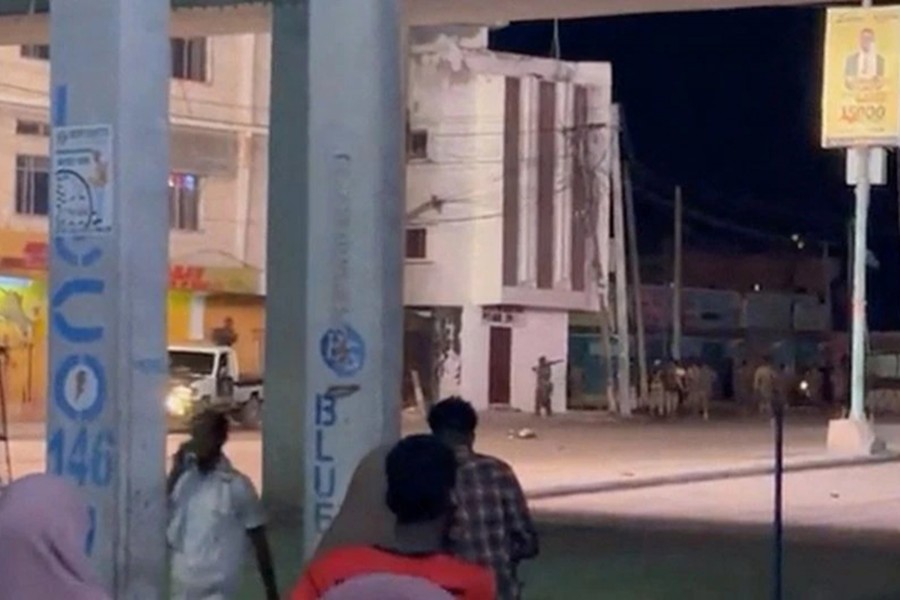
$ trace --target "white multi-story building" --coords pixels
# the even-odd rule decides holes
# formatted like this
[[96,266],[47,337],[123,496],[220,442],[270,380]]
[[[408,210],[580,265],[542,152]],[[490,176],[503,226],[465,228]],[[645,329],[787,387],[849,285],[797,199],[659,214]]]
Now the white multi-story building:
[[506,406],[524,410],[534,410],[536,364],[540,357],[562,362],[554,367],[553,408],[565,410],[569,312],[596,308],[596,279],[589,274],[596,250],[609,244],[598,240],[600,205],[609,206],[602,173],[607,173],[611,104],[611,67],[604,63],[569,63],[487,51],[485,30],[448,32],[423,29],[413,31],[409,75],[406,264],[405,299],[408,310],[406,344],[408,397],[422,393],[431,400],[460,393],[479,407]]

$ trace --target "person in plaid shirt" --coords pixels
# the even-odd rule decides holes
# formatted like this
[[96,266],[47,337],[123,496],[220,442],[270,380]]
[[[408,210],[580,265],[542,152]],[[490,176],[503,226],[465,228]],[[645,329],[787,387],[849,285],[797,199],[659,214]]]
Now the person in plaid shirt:
[[538,537],[521,487],[511,467],[499,459],[476,453],[473,448],[478,420],[477,414],[469,403],[456,396],[439,402],[429,411],[428,422],[433,434],[455,450],[458,461],[457,481],[454,492],[455,513],[448,540],[449,550],[457,556],[493,569],[496,579],[499,600],[519,600],[523,590],[517,574],[519,562],[536,557],[539,551]]

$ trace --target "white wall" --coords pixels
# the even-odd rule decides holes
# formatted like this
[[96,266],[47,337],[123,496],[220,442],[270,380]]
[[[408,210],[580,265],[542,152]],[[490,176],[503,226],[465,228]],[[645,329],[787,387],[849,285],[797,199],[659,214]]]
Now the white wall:
[[[535,387],[536,379],[533,369],[542,355],[551,361],[558,360],[566,361],[568,354],[568,312],[528,310],[522,317],[522,325],[514,328],[512,339],[512,376],[511,389],[512,407],[529,412],[534,410]],[[564,362],[553,367],[553,387],[552,406],[555,412],[563,412],[566,408],[566,364]]]
[[461,336],[462,374],[462,389],[463,397],[472,403],[479,410],[485,410],[489,408],[488,386],[489,350],[489,343],[490,329],[482,323],[482,307],[473,305],[463,306]]
[[[611,71],[608,64],[591,63],[577,64],[495,53],[476,47],[468,39],[437,35],[428,42],[411,47],[408,106],[411,130],[429,131],[429,158],[408,163],[406,209],[411,216],[408,227],[427,227],[427,258],[406,261],[405,304],[412,306],[452,306],[508,304],[551,309],[584,310],[592,308],[591,292],[571,290],[571,138],[565,128],[573,123],[574,84],[591,86],[595,102],[608,107],[611,101]],[[536,289],[536,254],[537,92],[539,80],[558,81],[559,123],[557,170],[555,277],[553,290]],[[522,79],[522,196],[520,202],[520,286],[503,287],[503,151],[505,116],[505,81],[508,76]],[[418,212],[434,196],[448,201],[441,211]],[[609,110],[594,119],[599,126]]]
[[[530,413],[534,411],[536,377],[533,369],[542,355],[551,360],[566,360],[568,353],[568,313],[563,311],[527,310],[518,316],[515,324],[510,327],[512,334],[510,402],[511,408]],[[492,325],[482,321],[482,306],[469,306],[463,307],[461,340],[462,362],[462,395],[479,410],[489,409],[490,351],[490,333]],[[555,412],[566,411],[566,363],[553,366],[553,380],[554,386],[552,405]]]
[[483,76],[466,70],[455,72],[453,65],[436,55],[414,53],[410,61],[409,106],[410,129],[427,129],[429,136],[429,155],[427,160],[410,162],[407,171],[407,212],[415,211],[436,196],[447,201],[441,212],[427,211],[411,221],[409,225],[427,227],[427,259],[406,262],[405,302],[409,305],[460,306],[463,300],[487,302],[500,300],[500,265],[502,177],[503,78]]

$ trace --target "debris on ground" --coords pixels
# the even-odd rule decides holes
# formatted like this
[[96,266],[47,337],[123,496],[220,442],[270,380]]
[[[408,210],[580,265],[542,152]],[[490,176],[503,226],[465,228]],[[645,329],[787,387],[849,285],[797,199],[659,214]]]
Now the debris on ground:
[[537,438],[537,433],[533,430],[529,428],[523,428],[518,430],[510,430],[509,435],[509,439],[533,439]]

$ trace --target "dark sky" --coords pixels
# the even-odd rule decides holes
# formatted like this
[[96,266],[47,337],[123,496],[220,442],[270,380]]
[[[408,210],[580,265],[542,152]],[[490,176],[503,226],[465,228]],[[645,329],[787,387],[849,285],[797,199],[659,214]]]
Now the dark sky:
[[[853,207],[852,190],[844,184],[844,153],[820,148],[820,94],[824,29],[824,9],[792,8],[650,15],[561,22],[559,39],[564,60],[605,60],[613,64],[615,100],[625,107],[631,159],[636,163],[635,187],[642,251],[658,251],[672,226],[665,206],[676,183],[684,185],[688,246],[750,251],[789,247],[791,233],[801,233],[812,242],[829,241],[843,257],[847,223]],[[900,327],[900,312],[888,298],[900,298],[900,272],[897,195],[894,183],[875,192],[872,203],[870,247],[882,263],[882,271],[871,274],[873,328]],[[553,24],[523,22],[493,33],[492,48],[545,56],[552,54]]]

